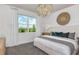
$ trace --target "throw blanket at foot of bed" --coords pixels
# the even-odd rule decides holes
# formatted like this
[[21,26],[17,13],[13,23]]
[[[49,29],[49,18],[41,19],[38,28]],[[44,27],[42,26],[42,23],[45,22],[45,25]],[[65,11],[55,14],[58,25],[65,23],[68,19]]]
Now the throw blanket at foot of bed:
[[77,50],[77,46],[76,42],[75,42],[72,40],[67,40],[67,38],[65,39],[66,38],[54,37],[51,38],[47,36],[42,36],[40,37],[39,37],[35,39],[34,40],[34,46],[38,47],[39,48],[49,54],[62,55],[71,55],[75,54]]

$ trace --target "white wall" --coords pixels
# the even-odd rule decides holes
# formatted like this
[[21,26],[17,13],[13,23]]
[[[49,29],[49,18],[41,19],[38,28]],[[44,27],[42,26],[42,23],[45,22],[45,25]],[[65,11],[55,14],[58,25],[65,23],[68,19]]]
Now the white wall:
[[[57,31],[70,32],[77,32],[79,34],[79,5],[73,5],[73,6],[66,8],[63,9],[55,12],[56,13],[53,13],[49,16],[45,18],[44,22],[45,26],[45,31],[48,31],[46,30],[51,31]],[[60,13],[64,12],[64,11],[68,12],[70,15],[70,22],[66,25],[62,26],[58,24],[57,23],[57,18]],[[79,35],[78,35],[78,36],[79,36]]]
[[[57,30],[58,32],[58,30],[62,31],[64,28],[64,31],[70,31],[72,30],[70,29],[75,29],[73,30],[72,31],[76,30],[74,31],[77,31],[79,34],[78,30],[79,32],[78,28],[79,30],[79,15],[78,17],[79,13],[79,5],[76,5],[63,9],[51,14],[51,15],[44,18],[42,17],[38,17],[37,14],[33,13],[32,12],[20,9],[16,9],[13,7],[11,7],[7,5],[0,5],[0,36],[6,37],[6,46],[12,46],[21,44],[31,42],[33,41],[33,39],[41,34],[41,32],[46,31],[47,28],[52,27],[52,30]],[[37,25],[38,31],[35,33],[27,33],[29,32],[25,33],[18,33],[18,25],[17,18],[17,14],[22,14],[30,16],[35,16],[37,19]],[[70,21],[67,25],[63,26],[58,25],[56,21],[57,20],[57,16],[62,12],[65,11],[69,12],[71,17]]]
[[[40,34],[40,23],[39,18],[36,14],[29,11],[27,11],[17,8],[19,9],[16,9],[13,7],[6,5],[0,5],[0,34],[1,38],[2,36],[6,38],[6,45],[7,47],[11,46],[15,46],[16,45],[25,43],[32,42],[34,38]],[[37,18],[37,29],[38,29],[36,33],[27,33],[29,32],[23,33],[18,33],[18,24],[17,20],[18,22],[17,17],[18,14],[28,15],[29,16],[33,16]]]
[[19,35],[18,39],[17,44],[21,44],[31,42],[33,42],[33,39],[38,36],[40,35],[40,21],[38,16],[34,13],[27,11],[19,9],[18,12],[18,14],[21,14],[29,16],[33,16],[37,18],[36,22],[37,20],[37,32],[30,32],[22,33],[18,33],[18,37]]
[[14,39],[17,34],[14,33],[14,25],[15,21],[14,23],[15,19],[14,21],[15,17],[14,14],[15,16],[15,12],[8,7],[10,6],[0,5],[0,32],[1,36],[0,34],[1,38],[2,36],[6,38],[6,46],[16,45],[15,44],[16,39],[15,41]]
[[62,27],[73,25],[79,25],[78,21],[79,22],[78,18],[79,20],[79,15],[78,17],[79,13],[79,5],[73,5],[73,6],[60,10],[53,13],[49,16],[45,18],[46,20],[45,21],[45,25],[46,27],[51,26],[60,26],[61,27],[61,25],[57,24],[57,18],[59,14],[65,11],[69,13],[71,18],[70,17],[70,21],[67,25],[63,26]]

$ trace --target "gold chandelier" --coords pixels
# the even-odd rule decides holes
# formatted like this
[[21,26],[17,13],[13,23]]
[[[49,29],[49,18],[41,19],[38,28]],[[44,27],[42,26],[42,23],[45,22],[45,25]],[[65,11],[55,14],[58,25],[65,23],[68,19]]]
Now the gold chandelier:
[[52,4],[41,4],[37,7],[37,11],[40,16],[45,16],[49,15],[52,11],[53,7]]

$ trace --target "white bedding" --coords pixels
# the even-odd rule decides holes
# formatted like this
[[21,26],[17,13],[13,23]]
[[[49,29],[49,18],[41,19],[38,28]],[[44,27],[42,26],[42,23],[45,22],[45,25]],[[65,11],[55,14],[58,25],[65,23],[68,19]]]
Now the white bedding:
[[[38,47],[39,48],[48,54],[53,55],[70,55],[71,52],[69,46],[59,43],[47,40],[42,39],[44,38],[38,38],[38,37],[34,39],[34,46]],[[45,36],[43,37],[54,38],[58,40],[62,40],[70,42],[74,45],[75,50],[73,54],[75,54],[77,50],[78,47],[76,41],[71,39],[58,37],[52,36]]]

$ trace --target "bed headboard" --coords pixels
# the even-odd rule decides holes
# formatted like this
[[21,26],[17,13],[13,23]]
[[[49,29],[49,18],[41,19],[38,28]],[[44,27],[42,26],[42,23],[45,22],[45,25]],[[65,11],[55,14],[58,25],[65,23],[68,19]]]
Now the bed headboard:
[[47,31],[50,32],[68,32],[72,33],[75,32],[77,34],[74,36],[79,37],[79,26],[77,25],[73,26],[75,25],[71,26],[56,26],[47,28]]

